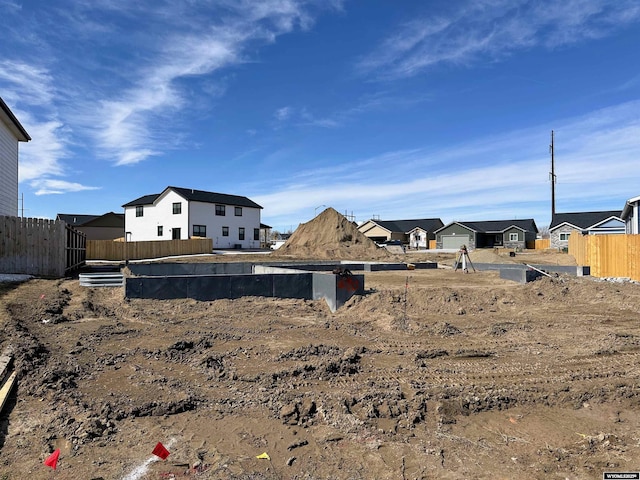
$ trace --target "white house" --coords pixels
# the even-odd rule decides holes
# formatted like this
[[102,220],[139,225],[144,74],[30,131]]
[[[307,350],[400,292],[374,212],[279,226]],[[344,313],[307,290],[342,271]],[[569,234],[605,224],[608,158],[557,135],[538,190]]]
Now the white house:
[[640,206],[640,196],[637,196],[626,201],[626,202],[621,214],[621,218],[625,223],[625,230],[627,234],[640,234],[640,218],[639,214]]
[[260,216],[262,207],[246,197],[184,188],[168,186],[161,194],[146,195],[123,205],[125,212],[125,233],[127,241],[139,241],[185,239],[193,237],[205,237],[212,238],[214,248],[260,248]]
[[0,96],[0,215],[13,216],[18,216],[18,142],[27,142],[32,139]]

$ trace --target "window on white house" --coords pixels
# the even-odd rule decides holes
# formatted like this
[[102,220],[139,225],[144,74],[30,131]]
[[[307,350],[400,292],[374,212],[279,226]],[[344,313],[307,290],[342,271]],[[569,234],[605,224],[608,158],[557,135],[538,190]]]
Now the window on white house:
[[260,239],[260,230],[258,228],[254,228],[254,239],[255,241],[259,241]]
[[239,239],[240,240],[245,240],[245,228],[243,227],[239,227],[239,233],[238,231]]
[[225,216],[226,214],[225,209],[225,205],[215,205],[215,215],[218,216]]
[[569,240],[570,232],[568,233],[560,233],[559,236],[559,240],[562,241],[567,241]]
[[143,207],[144,206],[136,206],[136,217],[142,217],[144,212]]
[[157,229],[157,235],[158,237],[162,237],[163,235],[163,226],[158,226]]
[[174,203],[173,204],[173,214],[181,214],[181,202],[176,202]]
[[509,236],[509,241],[514,242],[519,240],[518,235],[518,233],[510,233]]
[[235,216],[242,216],[242,207],[235,206]]
[[229,236],[229,227],[227,226],[223,226],[222,229],[222,236]]
[[193,225],[193,236],[202,237],[206,237],[206,225]]

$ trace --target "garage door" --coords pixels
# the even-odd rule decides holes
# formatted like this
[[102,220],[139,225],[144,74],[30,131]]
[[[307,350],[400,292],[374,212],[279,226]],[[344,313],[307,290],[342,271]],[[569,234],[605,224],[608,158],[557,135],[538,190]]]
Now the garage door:
[[469,235],[450,235],[444,236],[443,234],[442,239],[442,248],[449,249],[460,249],[461,245],[469,245]]

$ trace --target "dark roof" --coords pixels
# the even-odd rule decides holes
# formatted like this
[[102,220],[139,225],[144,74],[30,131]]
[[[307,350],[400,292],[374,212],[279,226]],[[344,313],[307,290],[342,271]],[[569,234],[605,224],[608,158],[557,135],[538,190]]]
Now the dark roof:
[[260,228],[263,229],[271,229],[272,227],[266,224],[262,223],[260,223]]
[[73,214],[57,214],[57,219],[63,221],[71,226],[89,226],[89,224],[93,224],[95,226],[103,226],[107,224],[111,226],[119,226],[120,224],[124,225],[124,214],[122,214],[111,212],[101,215]]
[[99,217],[99,215],[74,214],[57,214],[57,219],[61,220],[69,225],[74,226],[78,226],[82,225]]
[[191,189],[169,186],[164,191],[159,194],[146,195],[123,205],[123,207],[153,204],[160,195],[168,190],[173,190],[188,201],[194,201],[206,203],[222,204],[227,205],[249,207],[262,209],[262,207],[246,197]]
[[378,220],[371,220],[376,224],[392,232],[399,232],[406,233],[418,227],[427,232],[432,232],[441,227],[443,224],[439,217],[434,219],[422,219],[400,220],[390,220],[386,221]]
[[19,141],[29,141],[32,139],[6,104],[0,96],[0,119],[11,122],[9,126],[16,136]]
[[620,219],[621,215],[621,210],[615,210],[613,211],[585,212],[565,213],[557,213],[552,216],[552,221],[550,225],[550,229],[553,229],[565,223],[568,223],[582,229],[586,229],[592,226],[610,218],[613,217]]
[[105,214],[87,222],[82,225],[84,227],[95,227],[124,228],[125,220],[125,215],[121,213],[110,212]]
[[525,231],[538,232],[534,219],[522,219],[520,220],[505,220],[485,221],[463,222],[453,222],[464,226],[475,232],[482,233],[500,233],[513,226],[517,227]]
[[153,194],[149,195],[146,195],[132,201],[121,206],[124,207],[146,205],[150,205],[154,203],[154,201],[161,195],[159,194]]

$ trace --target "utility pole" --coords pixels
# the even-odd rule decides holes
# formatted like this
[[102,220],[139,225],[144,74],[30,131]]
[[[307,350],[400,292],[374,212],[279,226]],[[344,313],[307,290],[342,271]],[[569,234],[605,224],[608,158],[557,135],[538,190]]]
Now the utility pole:
[[551,134],[551,142],[550,146],[551,162],[551,170],[550,174],[551,186],[551,208],[552,218],[555,214],[555,188],[556,178],[554,164],[554,133],[552,129]]

